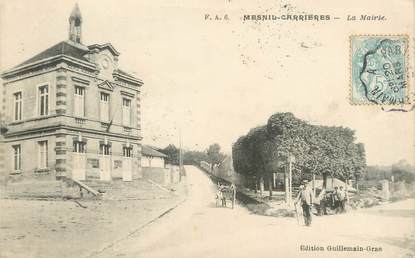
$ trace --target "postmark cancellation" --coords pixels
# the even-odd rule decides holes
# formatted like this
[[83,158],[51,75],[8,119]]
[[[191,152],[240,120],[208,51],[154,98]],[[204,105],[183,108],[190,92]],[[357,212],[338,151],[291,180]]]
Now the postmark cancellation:
[[352,105],[401,105],[410,104],[409,93],[408,60],[408,49],[409,37],[406,35],[351,35],[350,39],[351,62],[350,66],[351,78],[350,101]]

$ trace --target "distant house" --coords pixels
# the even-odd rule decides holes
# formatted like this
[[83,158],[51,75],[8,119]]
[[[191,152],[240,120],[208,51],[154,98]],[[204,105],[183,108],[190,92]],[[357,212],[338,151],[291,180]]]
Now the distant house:
[[180,180],[180,176],[179,167],[174,165],[167,165],[165,161],[168,157],[168,156],[156,150],[156,148],[146,145],[142,145],[142,156],[141,163],[143,175],[144,179],[150,180],[156,183],[163,185],[168,185],[172,183],[178,183]]
[[162,153],[147,145],[143,145],[142,148],[142,158],[141,163],[142,167],[144,167],[165,168],[165,161],[168,157],[168,156]]

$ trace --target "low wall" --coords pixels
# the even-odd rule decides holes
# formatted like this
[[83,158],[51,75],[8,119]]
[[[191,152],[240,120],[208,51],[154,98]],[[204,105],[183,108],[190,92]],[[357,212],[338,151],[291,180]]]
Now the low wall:
[[173,184],[181,182],[180,181],[180,170],[179,166],[172,166],[168,169],[170,169],[170,183],[174,183]]
[[161,185],[166,185],[170,183],[170,176],[169,169],[165,168],[147,167],[142,167],[143,177],[144,179],[151,180]]
[[151,180],[159,184],[164,185],[175,184],[180,182],[180,170],[178,166],[168,166],[167,168],[153,167],[142,167],[142,170],[143,178]]

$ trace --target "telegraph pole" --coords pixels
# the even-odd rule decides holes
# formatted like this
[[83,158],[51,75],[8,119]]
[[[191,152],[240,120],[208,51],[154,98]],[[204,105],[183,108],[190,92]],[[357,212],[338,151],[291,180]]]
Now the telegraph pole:
[[285,182],[287,183],[286,188],[286,203],[289,205],[291,205],[292,201],[292,170],[293,164],[295,161],[295,157],[291,154],[289,154],[288,161],[289,161],[288,172],[288,178],[286,178]]
[[183,166],[182,149],[182,142],[181,131],[181,127],[179,130],[179,163],[180,179],[181,182],[181,179],[183,171]]
[[284,167],[285,172],[284,170],[284,178],[285,194],[285,201],[288,205],[289,203],[289,182],[288,169],[286,164]]
[[290,206],[292,202],[292,158],[290,154],[289,161],[289,197],[288,202]]

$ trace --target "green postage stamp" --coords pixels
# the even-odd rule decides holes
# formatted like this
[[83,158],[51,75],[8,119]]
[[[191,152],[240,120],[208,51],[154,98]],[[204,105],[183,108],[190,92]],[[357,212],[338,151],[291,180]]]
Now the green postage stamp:
[[351,94],[350,98],[351,104],[400,105],[409,104],[408,67],[408,36],[404,35],[356,35],[350,37],[351,65]]

